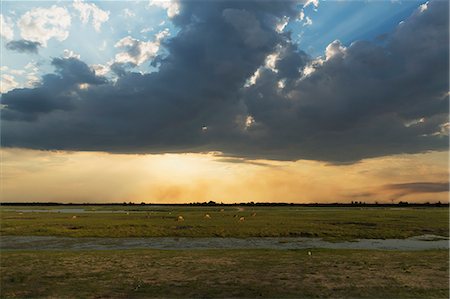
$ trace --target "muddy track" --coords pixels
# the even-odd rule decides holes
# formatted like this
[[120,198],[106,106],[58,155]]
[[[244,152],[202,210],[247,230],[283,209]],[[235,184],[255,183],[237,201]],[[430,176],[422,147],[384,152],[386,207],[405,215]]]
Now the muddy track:
[[448,238],[430,235],[428,236],[420,236],[407,239],[361,239],[350,242],[328,242],[318,238],[198,238],[77,238],[46,236],[0,236],[0,250],[111,250],[134,249],[154,249],[177,250],[208,249],[275,249],[284,250],[316,248],[341,249],[397,250],[419,250],[442,249],[449,249],[449,242]]

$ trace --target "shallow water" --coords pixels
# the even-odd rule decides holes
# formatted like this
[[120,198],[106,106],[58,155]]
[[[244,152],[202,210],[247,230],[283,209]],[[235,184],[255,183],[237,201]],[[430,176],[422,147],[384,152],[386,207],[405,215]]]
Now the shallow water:
[[87,210],[79,208],[67,208],[55,209],[51,208],[53,209],[3,209],[3,211],[7,212],[28,213],[71,213],[75,214],[90,213],[115,213],[144,212],[148,212],[146,211],[136,211],[114,210]]
[[0,250],[98,250],[131,249],[154,249],[177,250],[204,249],[278,249],[282,250],[323,248],[334,249],[367,249],[390,250],[418,250],[441,249],[449,249],[449,240],[445,237],[427,235],[404,239],[361,239],[350,242],[328,242],[318,238],[201,238],[77,238],[46,236],[0,236]]

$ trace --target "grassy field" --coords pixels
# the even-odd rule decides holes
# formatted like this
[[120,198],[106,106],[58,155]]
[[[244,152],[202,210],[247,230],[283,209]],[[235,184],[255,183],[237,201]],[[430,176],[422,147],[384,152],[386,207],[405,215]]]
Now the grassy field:
[[[72,208],[84,208],[92,211],[92,213],[59,213],[51,212],[37,213],[10,211],[7,209],[57,209],[61,207],[0,207],[1,235],[25,235],[85,237],[300,237],[318,237],[335,241],[362,238],[405,238],[419,235],[430,234],[449,236],[449,208],[405,208],[401,209],[385,208],[338,208],[306,207],[224,207],[135,207],[124,206],[102,207],[76,206]],[[117,213],[97,213],[109,210],[125,210]],[[177,221],[178,216],[183,216],[184,221]],[[240,217],[244,217],[245,221],[239,221]],[[211,218],[206,218],[207,213]]]
[[448,279],[448,251],[396,252],[352,250],[314,250],[310,256],[307,250],[284,251],[280,250],[212,250],[185,251],[133,250],[126,251],[30,252],[2,252],[1,277],[1,298],[110,298],[187,297],[203,298],[220,297],[265,297],[278,298],[282,297],[309,298],[326,297],[341,298],[449,298]]
[[[350,250],[329,250],[325,249],[301,250],[210,249],[206,250],[130,250],[2,251],[0,257],[1,298],[137,298],[160,297],[207,298],[217,297],[324,298],[449,298],[449,250],[405,251]],[[252,207],[96,206],[72,206],[70,213],[54,212],[62,207],[10,207],[0,206],[0,235],[31,236],[112,237],[319,237],[333,241],[349,240],[359,238],[404,238],[427,234],[449,236],[449,208],[402,208]],[[45,210],[38,213],[10,210]],[[86,209],[89,213],[82,213],[77,209]],[[178,216],[185,219],[178,222]]]

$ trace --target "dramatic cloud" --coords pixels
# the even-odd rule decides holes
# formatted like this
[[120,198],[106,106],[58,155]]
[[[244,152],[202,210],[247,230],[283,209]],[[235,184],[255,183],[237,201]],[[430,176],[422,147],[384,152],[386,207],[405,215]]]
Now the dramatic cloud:
[[151,42],[151,41],[146,42],[135,39],[129,36],[122,39],[116,43],[115,47],[124,49],[127,51],[116,54],[115,59],[115,63],[130,63],[134,65],[139,65],[148,60],[155,57],[158,52],[160,46],[161,40],[169,34],[169,30],[165,30],[155,35],[155,41]]
[[449,182],[413,182],[411,183],[391,184],[384,187],[388,190],[401,191],[408,193],[430,193],[449,192]]
[[14,26],[12,22],[7,18],[0,14],[0,33],[1,35],[4,39],[9,40],[13,39],[14,34],[13,27]]
[[110,71],[110,67],[108,65],[96,64],[95,64],[90,67],[94,70],[94,71],[96,75],[100,76],[104,76]]
[[2,116],[3,120],[12,120],[35,121],[40,114],[47,113],[57,110],[70,110],[75,108],[76,102],[80,98],[74,97],[77,90],[82,90],[91,85],[97,85],[102,84],[106,81],[101,77],[97,77],[93,71],[85,64],[75,58],[62,59],[57,58],[51,63],[55,66],[57,74],[53,74],[45,75],[40,86],[36,88],[30,88],[16,89],[2,96],[2,104],[7,105],[9,108],[4,110]]
[[449,185],[448,182],[409,182],[411,183],[406,183],[390,184],[384,185],[381,192],[389,195],[391,201],[397,200],[409,196],[416,196],[422,194],[433,194],[434,198],[438,193],[448,193],[449,189]]
[[6,48],[10,50],[15,51],[22,53],[30,53],[37,54],[38,52],[39,46],[42,45],[38,42],[36,42],[25,40],[18,40],[16,41],[11,41],[6,44]]
[[15,79],[15,77],[9,74],[6,74],[2,73],[1,76],[0,93],[5,93],[9,91],[14,89],[14,88],[18,87],[19,84],[18,83]]
[[80,19],[83,24],[87,24],[91,20],[93,26],[96,31],[99,32],[102,24],[107,21],[108,21],[110,12],[109,11],[105,11],[99,8],[93,3],[86,3],[81,0],[74,0],[73,7],[78,11],[80,15]]
[[[448,123],[448,15],[444,12],[448,7],[448,3],[440,2],[431,2],[425,11],[417,11],[391,34],[385,46],[380,46],[369,42],[359,41],[346,48],[336,41],[327,47],[325,59],[312,62],[307,76],[299,75],[292,84],[288,82],[281,91],[275,83],[282,78],[275,72],[267,70],[261,73],[256,83],[244,91],[244,99],[250,115],[254,117],[256,126],[254,130],[271,138],[260,139],[259,153],[265,151],[269,156],[277,144],[280,149],[274,153],[278,156],[284,151],[286,157],[298,155],[305,158],[318,159],[333,161],[350,161],[368,157],[398,153],[410,153],[431,150],[443,150],[448,148],[448,136],[438,133],[440,124]],[[407,127],[406,122],[421,118],[425,121]],[[247,154],[252,155],[250,148]]]
[[448,149],[448,133],[444,128],[448,121],[448,60],[449,54],[448,25],[448,3],[444,1],[430,2],[425,9],[420,8],[393,31],[382,44],[359,40],[346,46],[337,41],[328,46],[324,57],[312,58],[291,41],[290,33],[283,30],[285,20],[295,20],[300,10],[295,1],[216,1],[210,2],[186,1],[177,3],[177,13],[172,15],[172,23],[180,29],[177,35],[161,42],[167,52],[164,56],[156,56],[151,63],[159,66],[159,71],[146,74],[130,72],[118,62],[138,64],[155,56],[156,51],[142,51],[142,42],[128,37],[119,42],[127,51],[109,68],[119,76],[115,82],[109,82],[99,76],[101,67],[94,66],[96,73],[77,58],[54,59],[56,74],[45,75],[39,87],[13,90],[2,96],[2,145],[9,147],[23,147],[39,149],[96,150],[112,152],[143,153],[220,151],[227,156],[248,159],[263,158],[285,160],[309,159],[329,161],[333,163],[350,163],[364,158],[401,153],[412,153]]
[[149,6],[155,6],[163,8],[167,10],[167,15],[170,19],[174,17],[180,13],[180,5],[177,0],[150,0],[149,2]]
[[69,34],[68,28],[69,29],[71,22],[71,18],[67,9],[54,5],[47,9],[43,8],[34,8],[23,15],[18,21],[18,25],[23,39],[35,42],[39,42],[42,46],[46,47],[49,39],[54,38],[60,41],[65,40]]

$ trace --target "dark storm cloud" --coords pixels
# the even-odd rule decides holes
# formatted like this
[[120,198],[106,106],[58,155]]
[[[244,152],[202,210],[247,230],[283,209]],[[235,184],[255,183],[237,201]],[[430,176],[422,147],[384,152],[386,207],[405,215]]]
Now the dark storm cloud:
[[274,168],[278,167],[277,165],[273,165],[268,163],[255,161],[251,161],[241,158],[237,158],[230,157],[226,158],[218,158],[214,160],[217,162],[229,163],[240,164],[254,165],[257,166],[270,167]]
[[16,41],[11,41],[6,44],[5,47],[9,50],[16,51],[22,53],[28,53],[37,54],[40,46],[41,46],[41,43],[27,40],[14,40]]
[[[52,64],[56,69],[56,72],[61,80],[59,83],[63,83],[70,86],[74,84],[80,83],[95,84],[93,85],[106,83],[106,80],[104,78],[96,76],[94,71],[93,71],[84,63],[75,58],[66,58],[68,59],[57,58],[53,59]],[[44,79],[44,85],[46,82],[44,77]]]
[[[314,72],[280,91],[276,83],[280,78],[280,72],[264,71],[255,85],[245,90],[243,97],[249,112],[261,126],[254,128],[264,135],[272,137],[255,141],[259,149],[258,153],[272,154],[276,145],[280,145],[279,149],[286,149],[285,156],[301,157],[341,162],[358,160],[362,158],[399,153],[411,153],[429,150],[440,150],[448,148],[448,137],[438,133],[442,124],[448,122],[448,27],[447,2],[432,2],[424,12],[418,11],[401,25],[389,36],[386,46],[379,46],[371,42],[357,41],[345,49],[337,42],[330,46],[328,59],[319,63]],[[416,120],[414,125],[404,125]],[[420,122],[416,122],[421,118],[425,118]]]
[[[329,49],[328,60],[315,61],[291,42],[289,33],[279,33],[274,29],[284,16],[295,17],[299,12],[294,1],[187,1],[181,3],[180,14],[172,20],[180,29],[177,36],[161,42],[169,54],[155,59],[159,66],[159,72],[147,74],[130,72],[129,66],[116,64],[112,69],[120,77],[113,83],[95,75],[86,64],[76,59],[55,59],[56,74],[45,75],[39,88],[16,89],[2,96],[2,102],[6,107],[2,112],[2,145],[43,149],[88,150],[153,153],[195,151],[221,151],[228,156],[246,159],[264,158],[285,160],[308,159],[325,160],[334,163],[347,163],[367,157],[447,149],[449,138],[443,132],[442,124],[448,122],[448,19],[446,2],[431,2],[423,12],[418,11],[386,37],[384,47],[370,42],[356,42],[345,49],[336,42]],[[275,70],[264,66],[267,56],[274,53],[278,57],[269,63]],[[247,81],[259,68],[254,85],[244,87]],[[304,72],[315,65],[315,70],[306,77]]]
[[449,192],[449,186],[448,182],[411,182],[413,183],[390,184],[385,186],[384,189],[409,193],[430,193]]
[[[15,89],[1,96],[2,104],[7,105],[7,109],[2,110],[2,120],[5,121],[36,121],[39,115],[47,114],[56,110],[71,110],[77,108],[77,96],[74,95],[80,84],[86,83],[89,84],[102,84],[106,82],[104,78],[96,76],[94,72],[84,63],[74,58],[65,59],[55,58],[52,63],[56,69],[56,74],[48,74],[43,77],[41,85],[35,88]],[[27,127],[35,124],[21,124]],[[8,122],[5,122],[1,124],[7,126]]]

